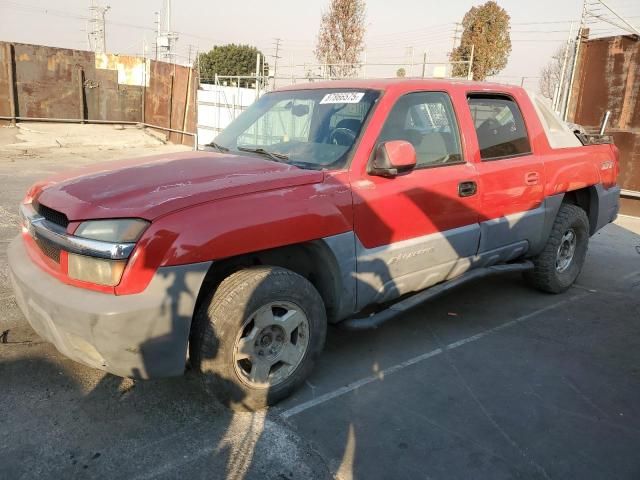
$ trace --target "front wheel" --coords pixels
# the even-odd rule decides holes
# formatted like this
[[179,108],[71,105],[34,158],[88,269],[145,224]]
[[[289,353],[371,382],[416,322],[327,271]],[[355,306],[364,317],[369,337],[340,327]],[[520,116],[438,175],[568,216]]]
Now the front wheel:
[[324,346],[327,324],[323,300],[311,283],[294,272],[279,267],[253,267],[236,272],[225,279],[216,290],[210,302],[201,307],[194,320],[190,344],[191,364],[202,373],[205,386],[226,404],[237,408],[253,410],[273,404],[291,394],[308,376],[318,355]]
[[567,290],[575,281],[583,266],[586,256],[589,238],[589,222],[585,211],[577,206],[569,204],[563,204],[560,208],[556,218],[550,235],[543,251],[533,259],[534,269],[525,273],[525,278],[533,287],[549,293],[560,293]]

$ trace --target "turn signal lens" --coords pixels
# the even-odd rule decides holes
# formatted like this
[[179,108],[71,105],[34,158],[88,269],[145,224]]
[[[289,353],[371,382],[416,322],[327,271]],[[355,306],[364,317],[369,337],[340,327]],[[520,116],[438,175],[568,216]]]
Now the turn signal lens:
[[126,260],[109,260],[68,253],[68,276],[75,279],[101,285],[110,286],[115,286],[119,284],[126,265]]

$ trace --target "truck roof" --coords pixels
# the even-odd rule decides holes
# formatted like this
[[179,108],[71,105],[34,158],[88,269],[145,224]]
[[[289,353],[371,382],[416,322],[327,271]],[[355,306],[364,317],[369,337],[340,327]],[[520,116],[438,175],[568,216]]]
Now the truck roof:
[[384,90],[399,88],[400,89],[422,88],[429,89],[435,89],[442,88],[443,85],[458,85],[465,88],[473,87],[479,91],[486,90],[498,90],[506,92],[523,89],[518,86],[490,82],[472,81],[461,79],[405,78],[381,78],[379,79],[360,79],[338,80],[328,80],[310,82],[302,84],[294,84],[276,89],[280,91],[302,89],[334,89],[339,88],[352,89],[363,88],[367,89]]
[[463,79],[403,78],[388,78],[384,79],[363,79],[333,80],[289,85],[276,90],[281,91],[319,89],[371,89],[385,91],[393,90],[402,94],[415,90],[441,90],[445,85],[450,89],[460,88],[465,91],[484,92],[495,92],[515,95],[515,92],[528,96],[535,107],[535,111],[541,122],[551,147],[556,148],[576,147],[582,145],[569,127],[552,108],[549,101],[538,94],[518,86],[489,82],[471,81]]

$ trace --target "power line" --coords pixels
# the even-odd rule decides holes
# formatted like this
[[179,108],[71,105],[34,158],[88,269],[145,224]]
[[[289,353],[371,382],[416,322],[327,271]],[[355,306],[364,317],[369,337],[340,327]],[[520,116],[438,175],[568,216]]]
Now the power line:
[[[65,11],[39,7],[34,5],[28,5],[16,2],[5,0],[0,0],[0,3],[8,4],[15,8],[24,10],[30,13],[37,13],[59,17],[86,21],[90,21],[92,17],[83,15],[75,14]],[[153,28],[145,26],[137,25],[119,21],[109,20],[109,25],[121,26],[123,27],[153,31]]]
[[449,24],[442,24],[431,26],[423,27],[416,29],[404,30],[401,32],[392,32],[380,34],[369,36],[369,38],[376,38],[397,37],[400,33],[405,35],[422,32],[429,33],[437,33],[443,30],[449,30],[451,26],[450,22]]
[[[609,5],[608,1],[602,0],[585,0],[585,10],[587,15],[596,18],[628,32],[633,34],[640,35],[640,30],[628,21]],[[604,7],[614,18],[612,19],[608,17],[606,13],[600,13],[601,9],[600,6]]]
[[549,21],[527,22],[514,22],[509,24],[512,25],[521,26],[532,25],[544,25],[565,24],[569,24],[576,21],[575,19],[569,19],[567,20]]
[[[9,5],[17,9],[30,13],[39,13],[39,14],[84,21],[90,21],[91,17],[84,15],[76,14],[66,11],[46,8],[34,5],[25,4],[8,0],[0,0],[0,3]],[[149,32],[156,33],[156,29],[154,27],[114,20],[108,20],[109,26],[114,26],[141,30]],[[205,36],[176,31],[173,32],[182,36],[207,41],[213,43],[224,43],[223,39],[217,39]]]

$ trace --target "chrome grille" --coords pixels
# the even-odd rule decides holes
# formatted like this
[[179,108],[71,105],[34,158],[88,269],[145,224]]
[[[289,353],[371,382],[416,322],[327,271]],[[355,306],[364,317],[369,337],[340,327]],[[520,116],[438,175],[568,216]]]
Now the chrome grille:
[[55,262],[60,264],[60,255],[61,249],[53,243],[46,239],[34,237],[36,243],[45,256],[46,256]]
[[63,213],[41,204],[36,201],[32,204],[37,213],[49,221],[63,227],[63,228],[67,228],[69,222],[67,216]]

